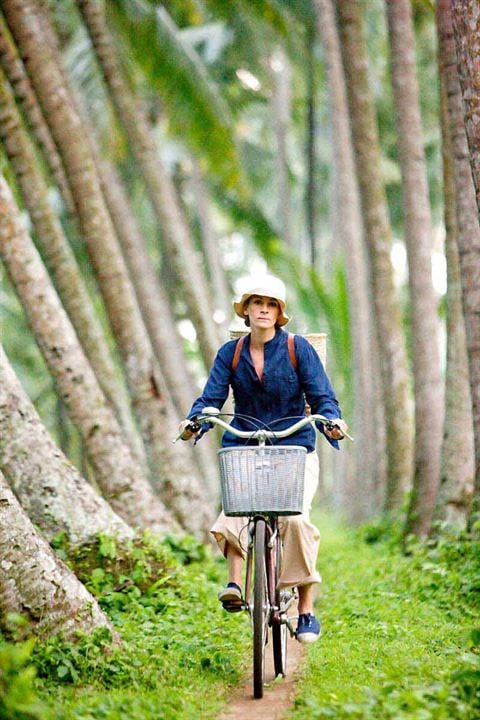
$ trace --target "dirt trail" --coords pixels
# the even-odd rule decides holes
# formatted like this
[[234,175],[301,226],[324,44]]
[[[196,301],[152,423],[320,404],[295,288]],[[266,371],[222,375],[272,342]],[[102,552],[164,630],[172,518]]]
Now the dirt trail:
[[229,701],[228,708],[219,716],[218,720],[262,720],[280,720],[286,717],[294,698],[296,677],[301,665],[304,648],[300,643],[293,639],[289,639],[287,655],[287,675],[284,679],[279,678],[274,682],[273,654],[270,646],[267,647],[266,658],[266,670],[265,679],[268,684],[264,691],[264,697],[260,699],[253,699],[251,667],[248,672],[244,684],[235,689]]

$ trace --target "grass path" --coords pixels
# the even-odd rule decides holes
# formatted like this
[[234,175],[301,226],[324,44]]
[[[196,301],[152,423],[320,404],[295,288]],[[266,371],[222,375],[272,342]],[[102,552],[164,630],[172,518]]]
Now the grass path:
[[309,649],[298,687],[294,708],[287,715],[292,720],[314,720],[318,718],[354,718],[386,720],[414,719],[419,720],[472,720],[480,717],[480,668],[478,650],[479,633],[473,629],[480,625],[480,563],[471,546],[445,542],[440,547],[427,552],[418,548],[408,557],[402,556],[397,549],[384,542],[370,544],[351,531],[342,529],[324,517],[319,520],[323,538],[319,564],[323,578],[322,592],[317,604],[323,627],[321,640]]

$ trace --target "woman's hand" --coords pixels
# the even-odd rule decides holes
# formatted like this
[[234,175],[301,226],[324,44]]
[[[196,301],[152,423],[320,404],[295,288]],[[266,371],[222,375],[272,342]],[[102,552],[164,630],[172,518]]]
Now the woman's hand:
[[337,440],[343,439],[345,435],[348,431],[348,425],[342,418],[337,418],[330,421],[337,426],[330,430],[324,426],[324,431],[325,435],[332,439]]
[[201,429],[195,430],[195,425],[193,421],[188,419],[184,419],[179,425],[179,431],[181,439],[186,441],[198,435]]

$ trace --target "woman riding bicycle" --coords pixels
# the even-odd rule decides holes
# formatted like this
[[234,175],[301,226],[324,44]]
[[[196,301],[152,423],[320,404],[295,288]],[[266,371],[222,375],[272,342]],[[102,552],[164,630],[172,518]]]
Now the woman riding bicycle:
[[[292,418],[305,417],[305,400],[314,414],[320,414],[334,421],[337,427],[329,431],[319,423],[318,428],[336,449],[348,428],[343,420],[335,394],[317,353],[304,337],[294,335],[294,354],[296,369],[292,363],[292,352],[288,346],[288,333],[281,329],[288,321],[285,285],[278,278],[268,275],[259,280],[250,282],[239,300],[233,303],[234,310],[250,329],[241,349],[237,364],[233,362],[238,340],[227,342],[219,349],[202,394],[194,403],[186,419],[181,425],[182,438],[187,440],[199,434],[190,430],[188,424],[207,406],[221,409],[232,386],[236,413],[231,425],[241,430],[252,430],[252,425],[246,416],[255,418],[276,431],[290,426]],[[279,526],[284,545],[283,561],[279,583],[280,587],[297,587],[299,592],[297,639],[301,642],[313,642],[319,638],[320,626],[313,613],[314,587],[321,579],[315,567],[320,536],[318,529],[309,521],[309,513],[318,482],[319,470],[318,457],[315,451],[315,430],[308,424],[292,436],[273,443],[304,446],[307,450],[304,509],[303,514],[280,518]],[[237,612],[243,605],[241,586],[247,529],[246,518],[226,517],[222,511],[211,530],[229,564],[229,581],[218,597],[226,611]],[[223,447],[231,447],[242,442],[226,431],[222,440]]]

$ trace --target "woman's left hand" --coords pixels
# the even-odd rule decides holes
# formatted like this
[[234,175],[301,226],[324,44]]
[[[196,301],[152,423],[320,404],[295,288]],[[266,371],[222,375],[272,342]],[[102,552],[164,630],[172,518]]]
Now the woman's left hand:
[[324,426],[325,435],[332,439],[337,440],[343,439],[345,435],[348,431],[348,426],[346,422],[340,418],[330,420],[331,422],[337,426],[330,430],[329,430]]

